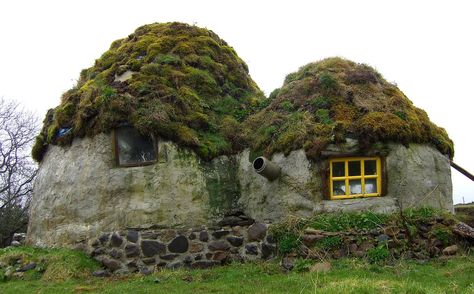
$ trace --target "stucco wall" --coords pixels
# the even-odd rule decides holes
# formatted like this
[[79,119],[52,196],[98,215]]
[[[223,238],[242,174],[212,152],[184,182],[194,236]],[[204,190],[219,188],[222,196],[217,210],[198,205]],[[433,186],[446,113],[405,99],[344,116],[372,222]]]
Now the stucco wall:
[[214,225],[226,215],[242,211],[248,216],[258,221],[269,223],[281,220],[290,215],[307,217],[322,211],[354,210],[367,209],[382,212],[394,211],[401,202],[403,207],[415,207],[421,205],[429,205],[452,210],[452,191],[449,161],[432,147],[423,145],[412,145],[408,148],[395,144],[386,146],[389,151],[386,161],[388,173],[387,195],[383,197],[329,201],[325,200],[321,176],[322,162],[308,161],[303,150],[292,151],[288,156],[276,153],[271,159],[283,169],[280,178],[272,182],[254,172],[247,150],[236,156],[222,156],[210,162],[203,162],[192,152],[178,148],[171,142],[159,142],[158,163],[142,167],[119,168],[114,166],[110,135],[101,134],[93,138],[76,139],[70,147],[50,146],[42,163],[35,184],[28,231],[28,240],[31,244],[47,246],[70,245],[96,237],[100,232],[128,229],[162,228],[196,228],[206,225]]
[[28,231],[28,240],[39,245],[57,245],[87,239],[103,231],[130,228],[197,226],[207,223],[210,217],[209,194],[206,188],[206,178],[195,154],[184,150],[177,150],[174,144],[163,142],[159,144],[159,161],[155,164],[141,167],[119,168],[114,166],[110,135],[99,135],[91,139],[87,138],[75,140],[71,147],[63,148],[51,145],[41,165],[35,184]]

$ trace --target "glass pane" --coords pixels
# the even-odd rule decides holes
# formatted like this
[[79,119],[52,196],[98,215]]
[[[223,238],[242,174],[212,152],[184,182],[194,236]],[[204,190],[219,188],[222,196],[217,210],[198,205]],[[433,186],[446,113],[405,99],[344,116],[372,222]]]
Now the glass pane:
[[151,137],[141,135],[138,131],[131,127],[123,127],[116,130],[116,136],[118,148],[119,163],[120,165],[137,164],[156,160],[156,155],[153,141]]
[[345,162],[333,162],[332,165],[332,176],[335,177],[341,177],[345,176]]
[[353,194],[362,194],[362,188],[361,181],[360,179],[358,180],[350,180],[349,182],[350,192],[351,196]]
[[376,175],[377,170],[376,169],[376,160],[365,160],[364,165],[364,174],[367,175]]
[[343,180],[339,180],[337,181],[333,181],[333,195],[335,196],[346,195],[346,190],[345,181]]
[[348,164],[349,172],[349,176],[360,176],[361,174],[361,162],[359,161],[349,161]]
[[365,182],[365,193],[368,194],[377,193],[377,179],[366,179]]

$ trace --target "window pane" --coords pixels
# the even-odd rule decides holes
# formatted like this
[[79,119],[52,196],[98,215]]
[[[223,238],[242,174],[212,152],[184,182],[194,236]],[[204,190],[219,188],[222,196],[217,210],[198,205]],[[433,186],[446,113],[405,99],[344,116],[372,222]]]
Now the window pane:
[[118,147],[119,165],[138,164],[146,162],[154,161],[156,159],[156,155],[153,141],[151,137],[141,135],[138,131],[131,127],[123,127],[116,130],[116,138]]
[[349,176],[357,176],[361,175],[361,162],[359,161],[349,161],[348,164],[349,172]]
[[345,176],[345,162],[333,162],[332,165],[332,176],[335,177],[341,177]]
[[377,193],[377,179],[366,179],[365,182],[365,192],[366,194]]
[[364,163],[364,174],[367,175],[376,175],[377,170],[376,169],[376,160],[366,160]]
[[343,180],[339,180],[337,181],[333,181],[333,195],[335,196],[346,195],[346,190],[345,181]]
[[361,181],[360,179],[358,180],[350,180],[349,183],[350,190],[350,194],[362,194],[362,188]]

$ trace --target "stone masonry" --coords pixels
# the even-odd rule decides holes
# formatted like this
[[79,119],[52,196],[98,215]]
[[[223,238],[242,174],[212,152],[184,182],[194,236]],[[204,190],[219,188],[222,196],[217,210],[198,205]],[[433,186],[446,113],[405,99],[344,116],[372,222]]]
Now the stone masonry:
[[266,260],[276,256],[277,250],[275,239],[267,233],[268,225],[261,223],[254,223],[246,226],[228,226],[182,230],[171,229],[149,230],[128,230],[103,233],[91,243],[90,254],[111,272],[119,273],[138,272],[146,274],[158,268],[176,268],[180,267],[197,268],[206,268],[227,263],[233,260],[238,261],[262,259]]

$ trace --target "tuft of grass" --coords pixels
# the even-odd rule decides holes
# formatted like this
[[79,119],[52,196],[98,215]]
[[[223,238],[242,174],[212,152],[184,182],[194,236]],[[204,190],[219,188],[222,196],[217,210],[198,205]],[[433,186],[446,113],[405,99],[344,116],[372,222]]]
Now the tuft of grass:
[[328,125],[333,123],[332,119],[330,118],[329,111],[326,109],[319,109],[315,112],[315,116],[318,122],[325,125]]
[[325,250],[331,250],[335,249],[340,248],[343,243],[343,241],[341,237],[339,236],[327,236],[317,242],[316,245],[318,247]]
[[455,239],[451,229],[445,227],[439,226],[434,228],[433,228],[430,233],[435,237],[442,242],[444,246],[446,246],[451,245],[454,240]]
[[309,259],[302,259],[300,258],[295,260],[294,266],[293,270],[300,273],[309,271],[314,262],[313,260]]
[[367,258],[370,263],[379,263],[384,262],[389,259],[390,255],[390,253],[388,249],[386,244],[381,244],[376,247],[368,249],[366,253]]
[[29,279],[40,279],[44,281],[65,281],[71,279],[85,278],[90,276],[91,272],[99,268],[99,264],[84,253],[85,252],[62,248],[47,249],[30,247],[22,246],[24,247],[8,247],[0,250],[0,261],[16,267],[19,260],[23,265],[34,261],[37,265],[36,269],[30,274]]
[[352,229],[360,229],[358,230],[366,229],[368,230],[377,228],[388,222],[389,216],[385,214],[380,214],[369,211],[366,212],[352,213],[322,214],[317,216],[309,221],[309,226],[313,228],[333,232],[337,232],[346,231]]

